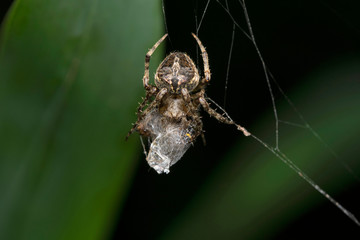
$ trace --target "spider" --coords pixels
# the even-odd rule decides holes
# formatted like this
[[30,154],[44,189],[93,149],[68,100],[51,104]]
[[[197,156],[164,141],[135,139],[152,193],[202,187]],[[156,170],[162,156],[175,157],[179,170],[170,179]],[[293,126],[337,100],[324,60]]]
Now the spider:
[[146,93],[145,97],[137,110],[138,119],[128,134],[126,138],[130,136],[132,132],[136,130],[144,137],[148,137],[150,144],[150,148],[148,153],[144,150],[148,164],[159,173],[169,173],[169,167],[178,161],[200,134],[204,138],[200,110],[201,107],[211,116],[215,118],[219,121],[226,124],[234,125],[247,136],[251,134],[246,129],[237,124],[224,112],[226,116],[211,108],[205,97],[205,88],[210,81],[211,77],[207,52],[198,37],[192,33],[201,50],[204,67],[204,77],[200,77],[198,70],[192,59],[186,53],[180,52],[173,52],[166,56],[157,69],[155,75],[155,85],[149,84],[149,67],[150,57],[159,45],[164,41],[168,34],[162,36],[147,53],[145,57],[145,72],[143,78],[143,83]]

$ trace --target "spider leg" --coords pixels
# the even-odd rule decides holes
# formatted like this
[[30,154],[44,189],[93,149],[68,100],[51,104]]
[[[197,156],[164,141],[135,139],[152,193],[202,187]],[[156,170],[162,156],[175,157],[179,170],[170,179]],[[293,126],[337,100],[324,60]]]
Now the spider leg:
[[[148,109],[156,107],[158,107],[158,106],[161,102],[161,101],[166,94],[168,93],[168,89],[164,88],[162,88],[158,93],[155,98],[155,99],[150,105],[148,108]],[[144,115],[147,113],[142,114]]]
[[133,123],[133,126],[127,134],[125,138],[125,141],[127,141],[130,136],[135,130],[137,126],[137,121],[134,125]]
[[142,115],[144,107],[150,102],[152,96],[156,95],[158,91],[159,90],[155,87],[151,87],[153,88],[150,88],[150,90],[146,91],[146,95],[144,99],[143,100],[143,101],[139,106],[137,110],[137,114],[139,119],[141,115]]
[[138,126],[139,120],[140,122],[143,116],[144,116],[143,111],[144,107],[150,102],[152,96],[156,94],[157,90],[158,91],[156,87],[154,87],[152,88],[146,92],[146,95],[142,102],[137,109],[137,111],[136,113],[138,117],[138,119],[135,124],[134,123],[132,127],[126,136],[125,140],[127,140],[131,134],[135,131],[137,126]]
[[193,38],[194,37],[198,44],[201,50],[203,60],[204,68],[204,72],[205,78],[203,79],[204,83],[208,83],[209,82],[211,78],[211,74],[210,70],[209,65],[208,55],[205,48],[198,37],[193,33],[192,34]]
[[144,100],[140,105],[138,109],[138,119],[131,129],[128,133],[125,139],[127,140],[131,134],[135,131],[139,123],[143,118],[149,111],[150,110],[156,107],[160,103],[162,99],[168,91],[166,88],[162,88],[157,94],[154,101],[149,105],[145,111],[142,110],[150,99],[150,97],[154,95],[156,93],[150,94],[152,93],[147,94],[147,95]]
[[191,97],[193,100],[197,100],[202,96],[204,96],[204,90],[199,90],[201,91],[192,94]]
[[182,88],[181,91],[181,93],[186,105],[188,108],[190,112],[196,112],[198,108],[199,105],[198,100],[202,95],[203,97],[204,92],[202,91],[195,93],[190,95],[189,91],[185,88]]
[[146,114],[151,110],[155,108],[157,108],[161,101],[163,97],[167,94],[168,90],[166,88],[162,88],[157,94],[154,101],[151,103],[141,115],[139,115],[138,120],[137,122],[141,121]]
[[226,124],[235,125],[239,131],[242,131],[245,136],[249,136],[250,134],[245,128],[237,124],[232,120],[215,111],[215,110],[211,108],[209,104],[205,99],[203,96],[199,98],[199,101],[202,106],[207,113],[211,116],[215,118],[219,121]]
[[166,94],[169,91],[165,88],[162,88],[157,94],[154,101],[150,104],[142,114],[138,116],[138,119],[136,124],[135,125],[135,129],[137,124],[137,123],[141,121],[146,114],[151,110],[157,107],[160,103],[162,99]]
[[140,135],[140,140],[142,145],[144,154],[147,159],[147,154],[148,156],[147,151],[145,145],[143,141],[142,135],[141,137]]
[[191,102],[191,97],[188,90],[186,88],[182,88],[181,91],[182,96],[187,105],[189,105]]
[[191,111],[194,117],[193,120],[197,123],[194,125],[198,126],[196,132],[195,137],[196,139],[198,135],[201,135],[204,146],[206,145],[206,142],[204,132],[202,129],[203,128],[203,124],[201,120],[201,117],[194,114],[194,111],[197,111],[198,107],[195,102],[195,107],[191,100],[198,99],[201,95],[202,97],[203,92],[199,92],[192,95],[190,95],[190,94],[186,88],[182,88],[181,91],[181,93],[186,104],[189,109],[190,113]]
[[156,49],[163,41],[167,36],[169,34],[165,34],[164,36],[157,41],[154,45],[147,53],[145,57],[145,70],[143,78],[143,84],[145,89],[149,89],[149,66],[150,58],[153,53]]

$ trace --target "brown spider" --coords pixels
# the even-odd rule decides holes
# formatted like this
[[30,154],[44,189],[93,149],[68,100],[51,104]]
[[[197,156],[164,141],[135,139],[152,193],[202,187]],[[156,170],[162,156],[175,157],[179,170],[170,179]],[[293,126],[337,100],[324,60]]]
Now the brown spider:
[[151,167],[155,169],[158,173],[169,173],[169,167],[179,160],[199,135],[203,136],[202,123],[200,113],[200,105],[211,116],[224,123],[234,125],[247,136],[251,135],[244,128],[238,125],[225,113],[226,117],[212,109],[204,96],[205,92],[205,87],[209,83],[211,75],[208,60],[208,55],[203,45],[196,35],[192,33],[201,50],[204,66],[204,76],[201,80],[197,68],[192,60],[186,53],[178,52],[172,52],[164,59],[157,69],[155,76],[155,86],[149,83],[149,63],[151,55],[167,36],[167,33],[160,39],[155,44],[147,53],[145,59],[145,71],[143,79],[143,84],[146,91],[146,97],[137,109],[138,120],[128,134],[127,137],[136,129],[142,136],[148,137],[150,144],[149,154],[144,148],[147,161]]

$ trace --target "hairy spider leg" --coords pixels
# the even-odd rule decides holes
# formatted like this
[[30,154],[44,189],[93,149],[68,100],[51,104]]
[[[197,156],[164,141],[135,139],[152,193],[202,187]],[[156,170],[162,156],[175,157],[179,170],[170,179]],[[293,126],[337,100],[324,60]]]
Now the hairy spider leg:
[[145,57],[145,70],[143,78],[143,84],[145,89],[148,90],[150,88],[149,83],[149,66],[150,58],[153,53],[157,48],[164,40],[168,35],[167,33],[162,37],[161,37],[147,53]]
[[[200,96],[199,99],[199,101],[203,108],[208,114],[216,119],[220,122],[231,125],[235,125],[239,131],[242,131],[245,136],[249,136],[250,134],[245,128],[235,123],[233,120],[226,117],[216,111],[212,108],[211,108],[209,104],[205,99],[202,94],[201,98]],[[202,91],[204,94],[203,90]]]
[[157,94],[158,90],[155,86],[148,91],[146,91],[146,95],[141,104],[140,103],[136,113],[138,118],[137,122],[134,124],[126,136],[125,140],[127,140],[131,134],[135,131],[139,121],[143,118],[144,115],[143,110],[145,107],[150,101],[152,96],[155,96],[153,95]]
[[202,80],[205,80],[205,83],[208,83],[210,81],[211,77],[211,75],[209,65],[208,55],[205,48],[199,38],[193,33],[192,34],[193,38],[194,37],[198,44],[200,48],[202,55],[204,67],[204,72],[205,78]]
[[126,141],[132,133],[136,130],[137,124],[142,118],[143,114],[143,109],[150,100],[152,96],[156,94],[159,90],[154,86],[150,86],[149,83],[149,67],[150,59],[152,55],[157,48],[165,39],[168,35],[167,33],[161,37],[147,53],[145,57],[145,69],[143,79],[143,85],[147,92],[146,96],[142,103],[139,106],[137,110],[138,120],[133,126],[126,136]]
[[[138,109],[138,118],[137,122],[136,122],[128,133],[126,137],[126,141],[130,135],[135,131],[138,125],[138,124],[149,111],[150,110],[157,107],[161,100],[166,94],[169,91],[165,88],[162,88],[157,94],[154,101],[152,102],[144,112],[142,112],[143,107],[147,104],[146,103],[150,97],[148,99],[148,94],[145,98],[144,101],[140,105]],[[151,96],[155,94],[154,92]],[[139,110],[140,109],[142,110]]]

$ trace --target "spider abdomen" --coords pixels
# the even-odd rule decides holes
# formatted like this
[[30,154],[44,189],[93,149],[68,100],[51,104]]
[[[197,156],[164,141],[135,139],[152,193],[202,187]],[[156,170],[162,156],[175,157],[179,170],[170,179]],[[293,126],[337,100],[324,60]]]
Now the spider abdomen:
[[188,55],[184,53],[180,52],[175,52],[168,55],[159,66],[156,73],[155,78],[155,83],[158,88],[166,88],[169,92],[176,93],[176,94],[180,93],[182,88],[186,88],[190,93],[199,83],[199,76],[198,71],[194,63]]

